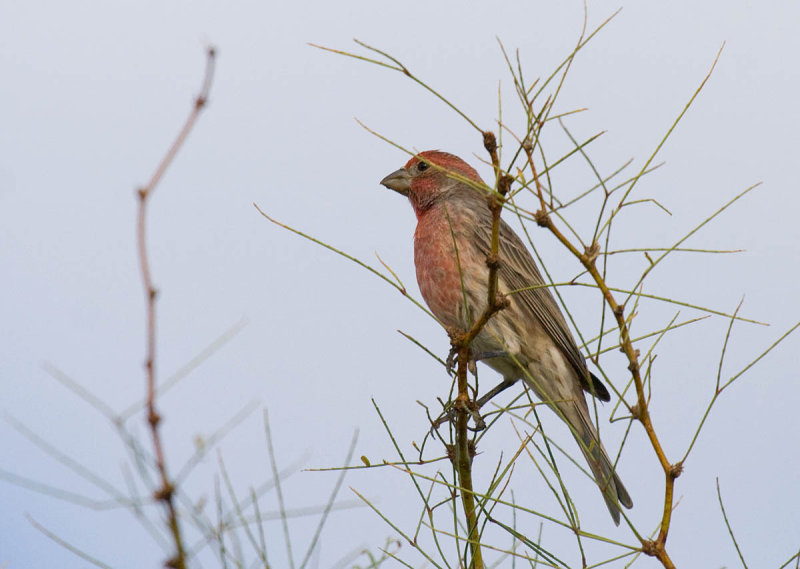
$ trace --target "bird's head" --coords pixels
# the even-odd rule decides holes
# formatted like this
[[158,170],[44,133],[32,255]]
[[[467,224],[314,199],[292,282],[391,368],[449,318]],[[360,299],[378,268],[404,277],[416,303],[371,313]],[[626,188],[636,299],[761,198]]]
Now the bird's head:
[[414,207],[418,215],[435,203],[445,198],[452,189],[460,184],[464,184],[464,178],[483,185],[481,178],[473,168],[457,156],[444,152],[434,150],[422,152],[410,159],[403,168],[399,169],[382,179],[380,183],[384,186],[408,197]]

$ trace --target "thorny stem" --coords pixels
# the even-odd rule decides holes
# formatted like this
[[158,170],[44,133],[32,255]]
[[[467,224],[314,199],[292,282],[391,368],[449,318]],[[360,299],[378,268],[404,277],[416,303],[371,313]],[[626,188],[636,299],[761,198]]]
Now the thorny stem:
[[501,170],[496,138],[493,132],[485,131],[483,135],[484,147],[490,155],[496,178],[495,185],[497,192],[491,194],[487,198],[492,217],[491,246],[486,262],[489,269],[487,300],[487,307],[467,332],[451,331],[451,343],[457,354],[457,397],[455,403],[455,432],[456,442],[454,456],[455,466],[458,474],[462,503],[465,513],[468,534],[467,538],[472,554],[471,568],[476,569],[484,569],[479,537],[479,529],[472,482],[472,458],[475,453],[474,444],[469,440],[468,421],[472,415],[471,410],[474,404],[469,395],[467,375],[471,343],[495,313],[507,306],[508,302],[505,298],[498,298],[497,284],[499,264],[498,252],[499,246],[499,223],[505,197],[513,180]]
[[147,210],[148,201],[156,187],[188,136],[207,102],[213,78],[216,52],[212,46],[207,49],[206,69],[200,92],[193,104],[193,108],[172,145],[162,159],[147,185],[139,189],[137,193],[139,202],[137,222],[137,243],[142,281],[146,299],[146,358],[145,363],[147,390],[147,419],[153,443],[157,471],[159,476],[160,486],[154,493],[154,498],[163,504],[167,513],[167,523],[175,548],[175,555],[165,562],[165,566],[177,569],[186,569],[186,553],[181,534],[175,502],[175,487],[168,474],[159,427],[161,417],[156,406],[156,382],[155,371],[156,349],[156,303],[157,291],[154,286],[150,269],[146,230]]
[[643,426],[665,474],[664,508],[658,536],[655,541],[642,540],[642,551],[646,554],[658,558],[666,569],[675,569],[665,547],[673,506],[674,480],[681,474],[682,464],[672,465],[668,460],[653,426],[647,403],[639,359],[639,351],[634,348],[625,314],[625,306],[618,303],[596,265],[599,248],[596,241],[582,252],[557,228],[548,212],[533,160],[532,150],[528,144],[525,148],[529,166],[532,170],[540,203],[542,208],[536,213],[536,223],[549,230],[581,263],[594,280],[616,320],[620,335],[620,348],[627,357],[637,396],[637,403],[630,408],[630,412]]

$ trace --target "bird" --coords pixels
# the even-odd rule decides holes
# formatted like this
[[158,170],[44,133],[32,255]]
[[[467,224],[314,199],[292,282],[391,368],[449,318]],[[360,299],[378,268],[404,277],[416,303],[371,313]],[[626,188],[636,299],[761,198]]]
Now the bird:
[[[474,361],[479,359],[502,376],[505,386],[521,380],[568,425],[595,478],[614,523],[619,526],[621,507],[632,508],[633,504],[593,426],[584,391],[603,401],[610,401],[609,391],[598,378],[590,372],[561,312],[523,241],[501,217],[499,223],[498,267],[497,274],[498,291],[507,301],[505,308],[495,313],[472,342],[471,351]],[[492,218],[486,194],[479,189],[486,186],[477,171],[459,157],[439,150],[430,150],[414,155],[404,166],[383,178],[380,184],[408,198],[417,218],[414,240],[414,261],[419,289],[430,310],[446,329],[468,330],[487,305]]]

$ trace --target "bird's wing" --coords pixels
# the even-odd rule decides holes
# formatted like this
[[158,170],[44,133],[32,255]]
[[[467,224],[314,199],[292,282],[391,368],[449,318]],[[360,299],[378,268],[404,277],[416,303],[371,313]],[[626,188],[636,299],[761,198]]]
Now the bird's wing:
[[[610,401],[610,395],[604,385],[587,369],[585,361],[572,336],[565,320],[555,300],[548,287],[530,288],[546,284],[539,271],[534,260],[519,237],[507,223],[501,219],[499,229],[499,256],[500,260],[499,277],[506,285],[510,291],[514,291],[513,296],[526,315],[539,323],[556,344],[576,371],[583,389],[604,401]],[[481,253],[488,255],[490,250],[491,228],[491,217],[481,215],[476,231],[475,240]]]

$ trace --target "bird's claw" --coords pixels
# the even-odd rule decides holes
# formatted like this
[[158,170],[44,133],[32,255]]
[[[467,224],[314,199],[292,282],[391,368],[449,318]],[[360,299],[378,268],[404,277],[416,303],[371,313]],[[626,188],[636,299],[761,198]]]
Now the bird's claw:
[[448,356],[446,360],[446,367],[448,374],[452,374],[455,369],[457,361],[457,350],[455,347],[451,347]]
[[[467,365],[469,372],[477,376],[477,371],[476,362],[492,358],[508,356],[506,351],[488,351],[475,354],[471,352]],[[451,347],[445,363],[448,373],[453,373],[456,368],[458,349]]]
[[482,417],[480,413],[480,407],[475,403],[474,405],[470,405],[469,410],[471,416],[474,424],[474,428],[469,430],[476,432],[486,429],[486,424]]
[[[483,397],[476,401],[470,401],[466,407],[475,426],[469,429],[476,432],[486,429],[486,424],[480,413],[481,407],[486,403],[495,395],[515,382],[512,380],[503,380],[505,381],[493,389]],[[467,365],[468,370],[477,377],[477,371],[476,362],[479,361],[499,357],[504,357],[508,355],[506,351],[488,351],[475,354],[471,352]],[[432,422],[432,430],[437,429],[443,424],[454,420],[456,413],[456,406],[451,404],[436,420]],[[453,373],[456,367],[458,350],[452,347],[446,360],[446,366],[448,373]]]
[[[469,431],[478,432],[483,430],[486,428],[486,424],[480,413],[480,407],[477,401],[470,401],[465,406],[475,426],[473,427],[467,427]],[[432,430],[437,429],[443,424],[445,423],[454,421],[457,413],[457,405],[452,405],[434,421],[433,421],[431,426]]]

